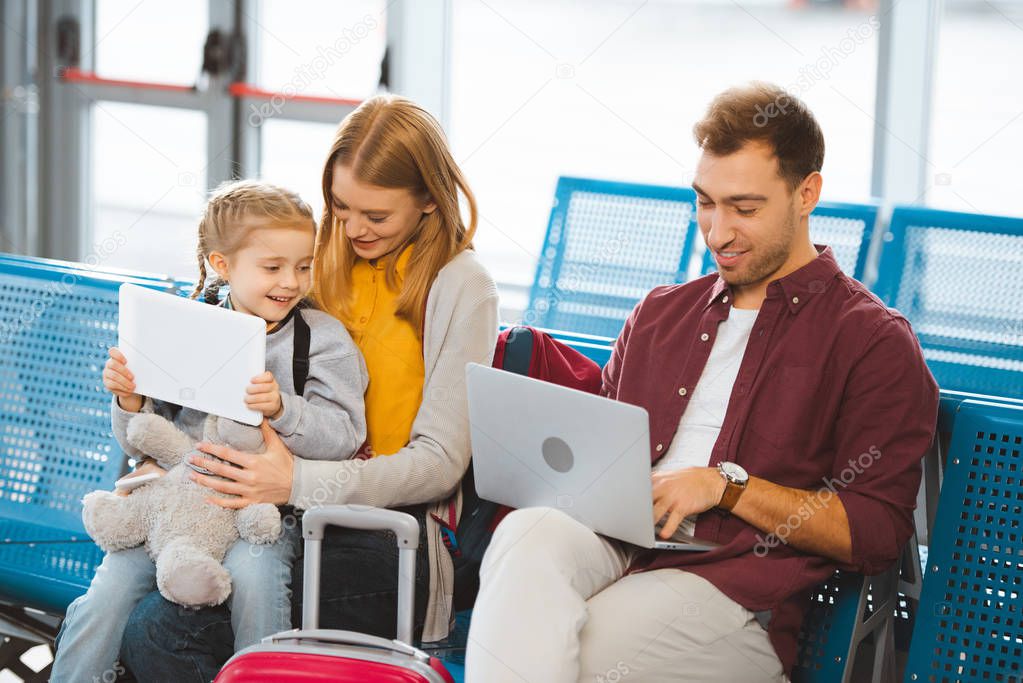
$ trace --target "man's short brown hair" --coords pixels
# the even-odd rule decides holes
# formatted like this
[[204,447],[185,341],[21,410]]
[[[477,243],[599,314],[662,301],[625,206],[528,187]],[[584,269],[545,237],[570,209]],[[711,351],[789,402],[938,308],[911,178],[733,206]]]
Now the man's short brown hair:
[[725,156],[736,152],[748,142],[761,141],[772,147],[778,159],[780,174],[794,189],[809,173],[820,171],[823,165],[825,146],[822,130],[806,104],[774,84],[755,82],[747,86],[732,88],[721,93],[710,104],[704,118],[694,125],[693,132],[697,144],[706,151],[717,156]]

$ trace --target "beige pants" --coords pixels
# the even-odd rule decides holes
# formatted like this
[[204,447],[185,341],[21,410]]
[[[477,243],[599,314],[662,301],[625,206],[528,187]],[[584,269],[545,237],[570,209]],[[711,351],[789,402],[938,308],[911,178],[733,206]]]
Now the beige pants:
[[751,612],[734,602],[701,577],[671,568],[622,577],[630,559],[628,546],[599,536],[557,509],[531,508],[511,513],[499,526],[482,564],[480,589],[469,634],[466,675],[468,683],[526,682],[531,683],[694,681],[756,682],[785,680],[780,663],[764,631]]

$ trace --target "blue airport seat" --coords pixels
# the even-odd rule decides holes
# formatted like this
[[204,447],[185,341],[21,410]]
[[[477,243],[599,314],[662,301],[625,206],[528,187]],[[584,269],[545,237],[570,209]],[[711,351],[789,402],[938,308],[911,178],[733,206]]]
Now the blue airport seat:
[[[810,216],[810,236],[814,243],[831,246],[840,268],[848,275],[862,282],[864,280],[870,246],[878,216],[879,208],[877,204],[858,204],[821,201]],[[701,271],[705,274],[716,272],[716,267],[711,252],[705,251]]]
[[979,401],[1023,408],[1023,400],[988,396],[941,389],[935,442],[923,461],[922,499],[918,499],[918,508],[916,517],[918,534],[926,531],[925,545],[918,545],[915,539],[908,549],[910,557],[904,558],[899,589],[899,602],[896,613],[895,634],[896,649],[901,652],[908,652],[913,628],[922,590],[922,571],[928,559],[930,539],[944,531],[936,525],[941,476],[946,466],[956,419],[960,406],[966,401]]
[[[69,603],[85,592],[103,557],[103,551],[82,531],[55,528],[16,520],[2,519],[0,523],[0,533],[3,537],[0,543],[0,599],[5,603],[36,609],[50,614],[63,615]],[[104,487],[112,488],[112,481]]]
[[164,281],[168,280],[169,276],[128,269],[107,266],[99,263],[94,266],[86,263],[68,261],[0,252],[0,264],[6,264],[23,265],[38,269],[50,269],[58,271],[84,272],[122,277],[127,280]]
[[1023,219],[958,213],[913,207],[896,207],[885,236],[875,291],[887,304],[901,311],[912,323],[929,366],[939,385],[944,389],[1023,399],[1023,277]]
[[1019,406],[1023,407],[1023,399],[1015,399],[1006,397],[986,395],[951,390],[941,389],[938,422],[938,432],[947,434],[950,438],[953,429],[955,416],[963,402],[969,400]]
[[801,627],[796,662],[792,672],[792,682],[797,683],[847,683],[851,681],[861,646],[869,640],[873,645],[872,681],[888,680],[894,672],[894,622],[901,563],[897,562],[888,571],[876,576],[865,576],[850,572],[836,571],[834,575],[810,593],[810,604]]
[[523,323],[531,326],[616,337],[635,304],[656,285],[685,281],[698,230],[695,218],[695,194],[691,189],[563,177],[558,182],[548,227]]
[[5,364],[0,374],[0,445],[5,475],[0,482],[0,601],[60,614],[71,600],[86,589],[103,554],[88,538],[81,523],[81,498],[92,489],[111,488],[124,469],[125,459],[110,430],[109,398],[100,378],[108,347],[117,343],[118,288],[124,281],[160,289],[167,284],[158,279],[80,269],[71,264],[3,255],[0,261],[0,339]]
[[1023,548],[1020,474],[1023,461],[1023,406],[966,400],[959,405],[938,506],[936,528],[942,530],[932,538],[904,680],[933,682],[972,681],[1023,681],[1023,617],[1019,595],[1023,584]]
[[866,268],[869,250],[877,220],[879,207],[875,204],[858,204],[831,202],[819,202],[810,217],[810,234],[814,242],[831,246],[841,270],[857,280],[863,281]]

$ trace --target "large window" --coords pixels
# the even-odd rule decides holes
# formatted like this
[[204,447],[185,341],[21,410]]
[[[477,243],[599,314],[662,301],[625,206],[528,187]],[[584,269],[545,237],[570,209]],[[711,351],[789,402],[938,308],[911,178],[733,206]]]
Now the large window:
[[[83,135],[66,138],[73,165],[46,158],[39,166],[61,189],[39,203],[50,253],[64,230],[83,237],[67,248],[69,258],[84,258],[119,231],[133,237],[103,262],[192,278],[195,222],[207,190],[236,175],[262,177],[298,190],[318,212],[323,208],[319,180],[332,132],[346,112],[377,91],[387,41],[408,49],[390,52],[393,86],[396,63],[407,90],[443,94],[430,104],[440,110],[452,147],[478,197],[481,216],[476,248],[502,287],[506,311],[520,307],[534,272],[558,175],[574,175],[679,186],[689,185],[698,155],[690,130],[713,96],[727,87],[759,78],[786,86],[810,104],[826,134],[824,199],[855,202],[870,199],[872,183],[894,195],[874,167],[876,146],[901,144],[874,133],[885,128],[874,99],[879,86],[927,77],[923,63],[878,56],[883,31],[892,28],[897,45],[926,45],[931,32],[922,21],[891,21],[906,0],[587,0],[453,0],[449,3],[392,3],[382,0],[283,2],[186,0],[169,7],[132,0],[79,0],[58,11],[80,11],[84,33],[80,51],[87,78],[59,83],[64,93],[83,94],[89,115]],[[946,0],[938,29],[933,101],[924,104],[931,131],[922,203],[965,211],[1016,214],[1011,150],[1023,148],[1023,95],[1013,79],[1023,58],[1023,0]],[[211,28],[246,36],[241,61],[212,78],[202,72],[204,43]],[[915,177],[916,169],[888,154],[884,177]],[[53,138],[74,116],[40,120],[39,139]],[[49,27],[39,35],[56,35],[59,15],[47,12],[40,10]],[[59,195],[63,212],[48,212],[49,197]],[[70,111],[67,99],[50,111]],[[83,195],[64,200],[75,185]],[[37,53],[55,55],[56,45]]]
[[326,124],[284,120],[280,121],[272,120],[266,122],[262,128],[261,178],[288,187],[298,192],[309,203],[318,219],[324,207],[321,182],[323,165],[337,126],[332,124]]
[[255,80],[261,87],[274,91],[293,90],[296,94],[333,97],[365,97],[376,90],[385,40],[387,3],[383,0],[304,0],[301,4],[268,1],[260,2],[255,22],[257,31],[256,46],[258,69]]
[[112,78],[184,84],[193,84],[199,76],[202,60],[203,43],[208,30],[208,9],[206,0],[176,0],[172,8],[162,3],[147,3],[134,0],[97,0],[95,15],[95,41],[94,52],[96,72],[102,76]]
[[[82,62],[86,67],[65,78],[63,87],[81,97],[88,124],[83,136],[83,157],[89,172],[75,175],[84,193],[80,258],[110,266],[195,278],[197,273],[195,250],[198,219],[210,188],[236,176],[258,176],[299,191],[319,216],[323,205],[319,179],[336,123],[360,100],[376,92],[386,37],[386,3],[382,0],[339,3],[322,0],[295,5],[279,2],[210,3],[205,0],[189,0],[173,6],[114,0],[96,0],[93,31],[84,31]],[[228,60],[217,74],[203,73],[204,44],[212,27],[226,40],[236,29],[246,40],[229,46],[222,40],[221,60]]]
[[[340,3],[329,0],[304,2],[300,13],[289,3],[261,2],[254,22],[258,35],[255,51],[258,67],[255,79],[261,88],[288,96],[363,99],[376,93],[386,38],[386,3],[382,0],[362,0]],[[330,122],[314,122],[295,117],[278,117],[271,101],[267,116],[261,116],[260,161],[258,173],[262,178],[297,190],[319,216],[323,208],[321,182],[322,166],[341,116]],[[248,116],[245,123],[251,125],[252,117]]]
[[[207,182],[207,117],[202,110],[93,99],[88,83],[73,82],[65,86],[87,97],[90,126],[86,138],[90,162],[84,246],[82,257],[103,265],[194,277],[196,224]],[[122,0],[99,0],[95,6],[94,45],[82,47],[86,59],[93,57],[96,76],[106,79],[183,86],[195,85],[200,77],[204,41],[208,30],[208,9],[206,0],[192,0],[176,3],[171,13],[165,6]],[[135,89],[126,86],[118,92],[129,94]],[[174,40],[160,39],[173,34]]]
[[93,136],[93,211],[90,237],[85,241],[98,264],[197,278],[195,250],[198,218],[203,206],[206,183],[205,157],[206,121],[202,112],[111,102],[96,102],[92,107]]
[[1020,87],[1019,67],[1023,62],[1023,2],[1009,0],[973,1],[952,1],[947,2],[938,40],[938,56],[928,169],[933,174],[929,181],[928,204],[942,208],[983,214],[1023,215],[1023,205],[1016,201],[1018,190],[1018,156],[1023,147],[1023,91]]
[[498,281],[523,285],[532,279],[558,175],[574,175],[679,186],[689,184],[698,153],[689,131],[714,95],[729,86],[764,79],[788,87],[807,101],[821,122],[827,141],[824,193],[828,199],[855,201],[869,198],[879,16],[868,9],[846,9],[842,3],[794,3],[784,0],[737,3],[720,0],[665,2],[492,0],[455,3],[452,66],[452,136],[456,154],[478,195],[483,215],[477,245]]

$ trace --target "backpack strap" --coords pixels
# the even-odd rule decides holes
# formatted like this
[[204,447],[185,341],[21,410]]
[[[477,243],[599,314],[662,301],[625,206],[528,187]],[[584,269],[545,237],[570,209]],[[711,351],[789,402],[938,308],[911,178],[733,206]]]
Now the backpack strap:
[[293,346],[293,379],[295,394],[302,397],[309,370],[309,355],[311,334],[309,326],[301,314],[301,304],[293,310],[294,337]]

